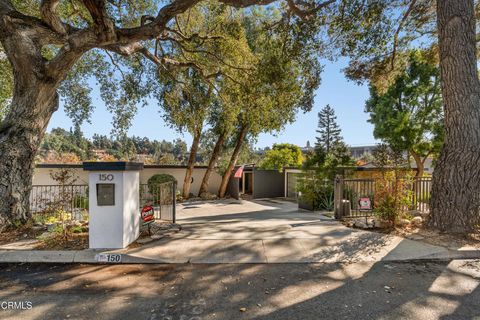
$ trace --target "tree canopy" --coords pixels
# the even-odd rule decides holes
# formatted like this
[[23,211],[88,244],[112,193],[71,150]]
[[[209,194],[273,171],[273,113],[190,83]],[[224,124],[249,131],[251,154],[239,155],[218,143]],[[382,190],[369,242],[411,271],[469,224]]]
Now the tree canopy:
[[280,144],[274,144],[272,148],[265,153],[264,159],[260,162],[260,167],[265,169],[276,170],[282,171],[285,167],[301,167],[303,162],[303,157],[301,149],[297,146],[292,144],[286,143]]
[[438,156],[443,140],[443,107],[440,89],[439,71],[436,65],[423,56],[422,51],[412,51],[405,71],[397,76],[392,84],[386,90],[382,95],[374,86],[370,87],[370,97],[366,103],[365,111],[370,114],[370,121],[374,126],[374,136],[389,144],[393,149],[407,151],[415,160],[420,177],[423,172],[423,163],[428,156]]

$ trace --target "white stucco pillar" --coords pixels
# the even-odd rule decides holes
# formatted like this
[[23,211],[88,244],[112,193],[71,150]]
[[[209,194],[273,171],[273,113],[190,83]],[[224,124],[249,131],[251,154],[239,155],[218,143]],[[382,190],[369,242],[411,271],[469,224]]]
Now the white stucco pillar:
[[100,248],[111,249],[124,248],[137,239],[139,235],[140,218],[139,187],[140,180],[139,178],[140,172],[143,168],[143,163],[123,162],[84,162],[83,169],[89,171],[89,248]]

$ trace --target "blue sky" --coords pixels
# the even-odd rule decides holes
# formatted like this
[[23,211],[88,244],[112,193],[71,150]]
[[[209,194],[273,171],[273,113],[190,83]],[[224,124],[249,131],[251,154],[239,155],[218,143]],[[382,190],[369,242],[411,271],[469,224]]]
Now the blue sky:
[[[347,80],[341,71],[347,64],[347,60],[342,59],[337,62],[326,61],[320,88],[316,91],[315,105],[312,111],[306,114],[298,113],[296,122],[288,126],[281,132],[274,136],[270,134],[261,134],[255,146],[260,147],[270,146],[274,143],[287,142],[296,144],[303,147],[308,140],[313,144],[315,140],[317,121],[317,112],[328,103],[336,110],[338,124],[341,128],[346,143],[352,146],[375,144],[372,125],[367,122],[368,115],[364,113],[364,103],[368,96],[368,88],[364,86],[359,86]],[[139,110],[129,131],[129,135],[146,136],[152,139],[164,139],[170,141],[180,137],[190,143],[192,138],[187,133],[183,135],[166,126],[160,115],[158,107],[153,100],[151,104]],[[90,124],[83,124],[82,129],[86,137],[90,137],[95,133],[109,135],[112,127],[111,123],[112,118],[99,96],[98,90],[94,87],[91,98],[95,108]],[[53,116],[48,127],[49,131],[56,127],[70,128],[72,123],[61,107]]]

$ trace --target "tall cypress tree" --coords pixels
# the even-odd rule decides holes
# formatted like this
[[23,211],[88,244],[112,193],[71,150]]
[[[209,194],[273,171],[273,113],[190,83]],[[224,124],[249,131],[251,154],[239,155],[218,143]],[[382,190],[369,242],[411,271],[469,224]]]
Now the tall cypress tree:
[[341,130],[336,121],[336,117],[334,109],[328,104],[323,108],[322,108],[318,114],[319,121],[318,122],[318,129],[315,131],[320,135],[316,137],[315,149],[317,150],[322,150],[326,154],[330,153],[334,145],[342,140],[341,134]]

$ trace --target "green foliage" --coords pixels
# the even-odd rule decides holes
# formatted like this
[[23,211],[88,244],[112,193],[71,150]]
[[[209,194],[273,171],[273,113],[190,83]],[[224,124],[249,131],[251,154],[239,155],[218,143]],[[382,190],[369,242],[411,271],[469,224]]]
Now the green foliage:
[[158,190],[159,185],[169,182],[174,182],[177,180],[172,175],[166,174],[156,174],[149,178],[147,182],[148,187],[149,191],[151,194],[155,194],[155,191]]
[[52,129],[51,133],[46,133],[40,147],[40,155],[45,156],[47,155],[49,151],[54,151],[59,154],[72,153],[78,156],[79,159],[83,160],[87,160],[91,158],[92,143],[87,139],[83,137],[83,133],[81,132],[79,127],[76,127],[74,131],[70,131],[60,128],[56,128]]
[[408,160],[403,150],[393,148],[389,145],[385,144],[380,144],[374,149],[372,153],[373,159],[373,164],[378,168],[382,169],[382,171],[406,169],[406,164]]
[[264,169],[277,170],[282,171],[284,167],[302,167],[303,157],[301,149],[297,146],[292,144],[286,143],[280,144],[274,144],[272,148],[266,152],[264,158],[260,164],[260,167]]
[[313,204],[316,209],[327,210],[333,210],[333,204],[334,180],[339,167],[353,166],[354,162],[347,146],[343,141],[341,134],[341,130],[336,123],[336,117],[333,109],[328,104],[319,114],[319,128],[317,131],[320,135],[317,140],[313,155],[308,158],[305,164],[305,168],[299,181],[299,190],[302,194],[302,198]]
[[[283,21],[275,26],[277,18],[275,12],[266,10],[261,12],[256,11],[251,15],[245,15],[242,24],[248,43],[249,50],[253,53],[255,63],[241,74],[239,81],[231,82],[223,89],[224,99],[228,105],[239,108],[237,120],[238,125],[247,126],[250,134],[254,139],[260,132],[274,132],[282,129],[285,125],[294,121],[298,110],[308,111],[312,109],[314,92],[319,85],[321,68],[318,62],[318,50],[312,43],[313,39],[307,39],[295,21]],[[275,25],[270,28],[266,29],[264,25]]]
[[421,51],[412,51],[409,58],[408,65],[404,72],[398,76],[390,87],[381,95],[375,87],[370,87],[370,97],[366,103],[365,111],[370,114],[370,121],[374,126],[374,137],[384,141],[394,149],[407,151],[412,154],[424,158],[430,155],[438,154],[443,143],[443,110],[438,68],[428,60]]
[[323,172],[316,170],[305,170],[300,177],[298,181],[297,190],[299,191],[300,197],[299,201],[313,204],[314,210],[326,210],[330,211],[333,210],[334,189],[331,181],[325,178],[325,176]]
[[318,169],[323,172],[326,178],[333,182],[336,174],[339,167],[347,167],[355,165],[353,158],[352,160],[351,154],[347,146],[344,142],[339,142],[333,145],[330,153],[326,155],[324,163],[319,165]]
[[[185,155],[187,151],[187,146],[184,140],[177,139],[172,142],[161,140],[151,140],[146,137],[140,137],[136,136],[130,137],[125,136],[114,139],[108,137],[104,135],[94,134],[91,140],[85,138],[79,127],[76,127],[74,131],[70,131],[60,128],[54,128],[50,133],[46,133],[41,145],[40,152],[39,161],[44,162],[60,162],[68,160],[61,155],[72,154],[78,156],[77,162],[81,160],[88,160],[95,159],[93,150],[105,150],[106,154],[112,157],[104,159],[102,157],[98,160],[136,160],[137,154],[145,155],[149,156],[146,161],[150,163],[174,165],[175,164],[179,165],[185,163]],[[208,159],[208,154],[204,152],[198,155],[197,163],[205,163]],[[52,159],[49,155],[53,152],[57,157]]]
[[405,171],[401,172],[395,170],[382,173],[381,179],[376,179],[375,184],[374,207],[374,213],[384,220],[390,223],[391,226],[394,226],[396,221],[404,214],[411,202],[412,196],[412,186],[413,180]]
[[353,161],[347,146],[343,141],[340,128],[336,122],[336,116],[334,110],[330,105],[326,105],[318,114],[319,119],[317,132],[319,135],[316,139],[317,141],[314,150],[314,154],[309,156],[306,162],[306,168],[316,167],[325,173],[327,177],[333,181],[337,167],[353,165]]
[[69,231],[72,233],[81,233],[83,232],[83,228],[80,226],[75,226],[71,227]]
[[349,66],[344,70],[348,78],[359,82],[368,81],[381,92],[391,84],[393,80],[404,68],[408,59],[408,50],[415,46],[431,51],[431,61],[435,61],[438,49],[436,45],[437,40],[436,25],[436,8],[434,0],[416,1],[393,0],[389,1],[369,1],[347,0],[340,2],[338,7],[333,9],[331,21],[328,26],[329,30],[329,36],[333,41],[333,47],[339,50],[339,54],[349,57]]
[[[253,148],[253,141],[247,139],[242,145],[238,158],[237,163],[240,164],[249,164],[256,163],[261,159],[255,152]],[[232,153],[234,148],[235,138],[231,137],[226,143],[226,145],[217,164],[216,170],[222,177],[226,171],[229,164]]]
[[3,52],[3,49],[0,44],[0,122],[4,118],[8,110],[8,105],[9,105],[13,90],[13,75],[11,71],[11,67],[8,61],[6,56]]
[[380,218],[390,223],[391,226],[394,226],[396,221],[404,214],[411,202],[413,194],[412,195],[413,180],[409,170],[405,170],[405,163],[406,159],[403,152],[392,148],[384,144],[377,146],[373,153],[375,165],[381,168],[381,174],[379,178],[375,180],[374,211]]
[[192,136],[200,135],[203,129],[204,122],[210,110],[209,106],[213,101],[212,89],[205,83],[197,70],[186,70],[178,71],[174,79],[168,79],[165,84],[161,86],[161,90],[158,97],[163,109],[163,119],[172,127],[180,132],[188,131]]

